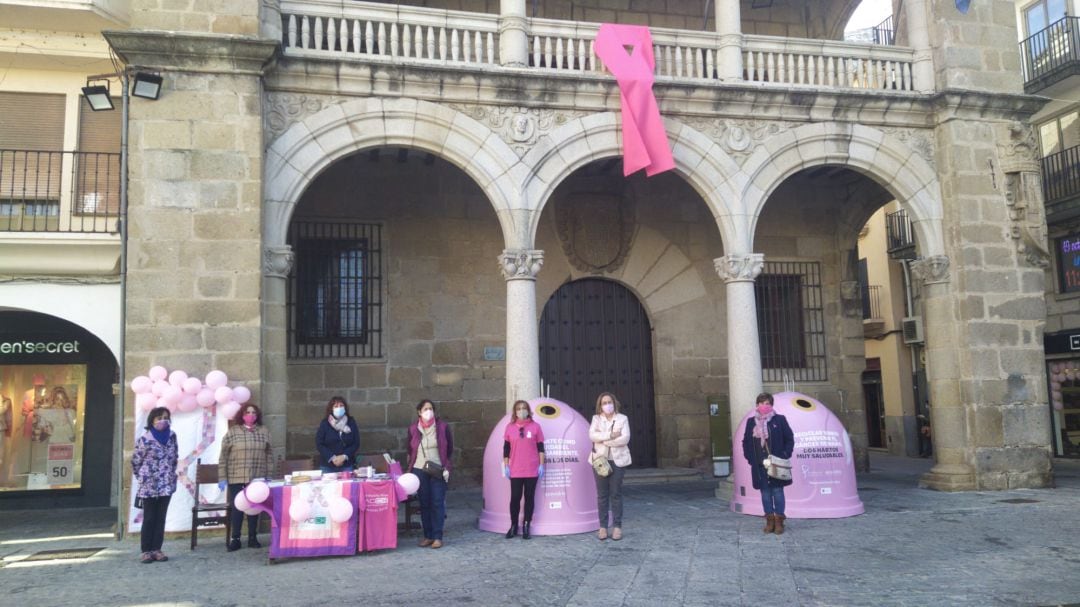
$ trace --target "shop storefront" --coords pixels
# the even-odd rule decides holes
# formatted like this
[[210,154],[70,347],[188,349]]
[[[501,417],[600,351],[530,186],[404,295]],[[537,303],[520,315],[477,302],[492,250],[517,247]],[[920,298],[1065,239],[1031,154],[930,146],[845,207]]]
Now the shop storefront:
[[110,499],[114,402],[111,389],[117,370],[115,358],[105,345],[94,335],[72,323],[46,315],[27,312],[0,312],[0,508],[24,508],[46,504],[56,506],[107,506]]
[[1051,413],[1053,446],[1055,455],[1065,457],[1080,458],[1080,328],[1072,330],[1046,334],[1045,345]]

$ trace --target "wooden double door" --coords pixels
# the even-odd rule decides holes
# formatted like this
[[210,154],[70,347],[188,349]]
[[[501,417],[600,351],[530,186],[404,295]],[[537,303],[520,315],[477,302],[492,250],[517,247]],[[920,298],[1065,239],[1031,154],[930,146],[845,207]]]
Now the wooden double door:
[[605,391],[615,394],[630,422],[631,440],[629,445],[634,467],[655,467],[657,459],[651,324],[642,305],[630,290],[616,282],[589,278],[566,283],[554,293],[544,307],[539,327],[540,369],[542,381],[550,387],[550,396],[571,405],[588,420],[594,415],[597,396]]

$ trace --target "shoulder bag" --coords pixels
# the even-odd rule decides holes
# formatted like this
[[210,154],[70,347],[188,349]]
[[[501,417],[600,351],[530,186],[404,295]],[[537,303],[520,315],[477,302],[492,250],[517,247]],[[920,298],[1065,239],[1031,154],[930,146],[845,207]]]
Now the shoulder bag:
[[767,439],[765,442],[765,448],[768,455],[769,464],[766,468],[767,475],[771,478],[783,481],[792,481],[792,465],[789,459],[782,458],[772,455],[769,451]]
[[423,432],[421,432],[420,439],[420,446],[424,453],[425,457],[425,463],[422,469],[428,476],[435,478],[442,478],[444,470],[443,466],[434,462],[427,458],[426,449],[423,444],[423,438],[424,440]]
[[[597,454],[594,452],[590,455],[592,465],[595,473],[601,477],[606,477],[610,475],[612,470],[606,455]],[[612,431],[615,423],[613,419],[612,426]],[[606,447],[607,451],[610,452],[610,447]]]

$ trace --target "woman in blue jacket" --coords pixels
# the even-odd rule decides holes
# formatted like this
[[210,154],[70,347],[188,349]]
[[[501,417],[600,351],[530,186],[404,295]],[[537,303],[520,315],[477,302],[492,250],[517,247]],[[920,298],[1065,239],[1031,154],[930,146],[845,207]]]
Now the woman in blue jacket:
[[742,443],[743,453],[751,468],[753,488],[760,491],[766,520],[764,533],[774,533],[778,535],[784,533],[785,508],[784,487],[791,484],[791,480],[779,480],[768,476],[764,463],[770,454],[787,460],[792,457],[794,446],[793,432],[785,417],[773,412],[773,396],[768,393],[761,393],[756,399],[755,414],[747,423]]
[[326,418],[321,422],[316,435],[316,445],[322,459],[322,472],[328,472],[351,471],[355,465],[355,457],[359,447],[358,428],[354,419],[348,415],[348,405],[343,397],[337,396],[331,398],[326,407]]

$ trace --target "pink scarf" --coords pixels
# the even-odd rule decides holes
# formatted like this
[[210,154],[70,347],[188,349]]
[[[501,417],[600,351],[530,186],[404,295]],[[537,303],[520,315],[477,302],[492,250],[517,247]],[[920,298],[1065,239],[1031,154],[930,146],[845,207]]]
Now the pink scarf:
[[760,440],[761,445],[765,447],[768,436],[768,429],[767,424],[772,419],[776,412],[770,411],[768,414],[763,416],[755,412],[754,418],[755,422],[755,427],[753,428],[752,435]]

